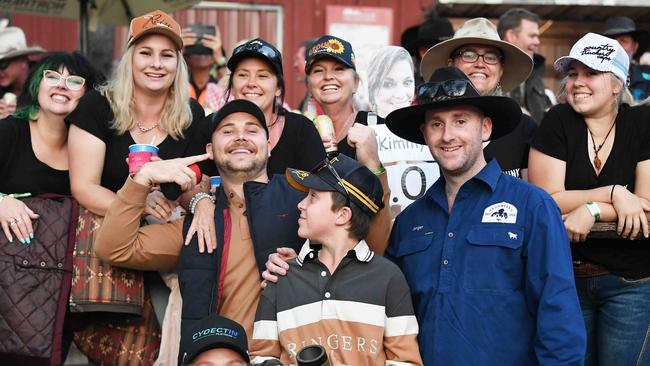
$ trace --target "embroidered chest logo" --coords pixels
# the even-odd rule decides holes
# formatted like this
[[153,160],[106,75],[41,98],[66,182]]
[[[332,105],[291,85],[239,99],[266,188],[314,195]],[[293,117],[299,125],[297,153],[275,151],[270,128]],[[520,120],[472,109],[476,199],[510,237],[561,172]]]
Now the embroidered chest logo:
[[[502,203],[497,203],[490,206],[485,209],[483,214],[482,221],[484,223],[516,223],[517,215],[517,208],[513,205],[509,203],[505,202],[500,202]],[[515,239],[517,234],[512,234],[515,235]]]

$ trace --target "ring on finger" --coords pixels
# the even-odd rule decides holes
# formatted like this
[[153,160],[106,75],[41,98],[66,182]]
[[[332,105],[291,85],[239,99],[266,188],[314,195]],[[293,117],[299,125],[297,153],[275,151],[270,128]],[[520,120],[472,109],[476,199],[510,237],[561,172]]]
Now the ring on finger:
[[17,220],[13,219],[9,221],[9,225],[12,226],[16,225],[16,221]]
[[157,208],[158,204],[155,202],[151,205],[150,206],[151,208],[155,210]]
[[15,217],[15,222],[19,222],[23,220],[22,217],[17,217],[16,219]]

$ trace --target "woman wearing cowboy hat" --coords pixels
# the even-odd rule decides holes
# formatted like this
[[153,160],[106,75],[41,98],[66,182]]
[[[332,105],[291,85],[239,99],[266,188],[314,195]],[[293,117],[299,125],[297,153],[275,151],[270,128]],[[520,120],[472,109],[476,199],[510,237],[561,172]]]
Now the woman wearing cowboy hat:
[[[495,26],[488,20],[484,18],[476,18],[467,21],[459,28],[452,39],[440,43],[431,48],[424,56],[420,68],[423,76],[427,81],[435,69],[446,66],[455,66],[462,70],[472,82],[481,95],[488,96],[499,96],[517,87],[526,80],[532,69],[533,61],[527,54],[517,47],[500,39]],[[496,158],[504,172],[522,179],[527,180],[529,141],[537,126],[530,116],[522,115],[521,121],[515,130],[505,136],[490,142],[484,148],[484,153],[487,159]]]
[[[650,106],[629,107],[624,101],[629,59],[625,51],[617,41],[590,32],[573,45],[569,55],[555,61],[554,68],[566,76],[562,81],[567,103],[558,105],[548,111],[531,143],[530,162],[530,181],[550,193],[562,211],[565,228],[571,243],[574,273],[588,339],[585,365],[646,365],[648,361],[648,344],[650,338],[650,250],[647,239],[650,234],[647,217],[650,210],[650,152],[647,142],[650,138]],[[595,238],[589,234],[596,221],[616,222],[618,237],[613,239]],[[646,239],[638,243],[631,239]]]

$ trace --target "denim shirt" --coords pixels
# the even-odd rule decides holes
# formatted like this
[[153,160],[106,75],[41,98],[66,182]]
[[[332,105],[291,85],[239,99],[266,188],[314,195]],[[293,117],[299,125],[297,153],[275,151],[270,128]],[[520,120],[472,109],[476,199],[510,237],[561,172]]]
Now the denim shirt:
[[573,277],[570,247],[558,207],[548,194],[525,182],[502,173],[497,161],[493,160],[460,188],[450,214],[445,193],[445,182],[442,176],[425,194],[396,218],[386,255],[397,263],[404,273],[412,293],[413,303],[420,328],[419,343],[424,365],[582,365],[586,347],[586,335]]

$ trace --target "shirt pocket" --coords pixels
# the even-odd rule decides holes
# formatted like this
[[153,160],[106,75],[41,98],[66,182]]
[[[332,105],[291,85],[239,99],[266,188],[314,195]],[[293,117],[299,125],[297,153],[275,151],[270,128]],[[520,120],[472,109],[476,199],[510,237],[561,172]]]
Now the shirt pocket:
[[465,255],[464,288],[469,291],[506,293],[520,288],[523,281],[524,264],[521,253],[524,237],[523,229],[515,225],[493,224],[474,225],[467,235],[467,246]]
[[420,293],[429,289],[433,283],[437,283],[437,279],[433,281],[421,280],[424,278],[428,279],[433,277],[437,278],[438,274],[438,269],[434,268],[434,263],[440,263],[433,257],[440,255],[431,252],[430,248],[434,239],[433,234],[411,237],[400,241],[398,248],[395,252],[395,256],[400,267],[405,276],[413,294]]

